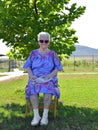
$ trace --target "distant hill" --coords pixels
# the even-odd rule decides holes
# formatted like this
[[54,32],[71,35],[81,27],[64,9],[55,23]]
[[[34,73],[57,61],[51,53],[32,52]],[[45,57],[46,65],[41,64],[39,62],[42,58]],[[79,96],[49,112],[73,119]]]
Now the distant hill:
[[76,49],[72,54],[71,56],[76,55],[90,55],[88,56],[94,55],[98,55],[98,49],[95,49],[90,47],[78,45],[76,45]]

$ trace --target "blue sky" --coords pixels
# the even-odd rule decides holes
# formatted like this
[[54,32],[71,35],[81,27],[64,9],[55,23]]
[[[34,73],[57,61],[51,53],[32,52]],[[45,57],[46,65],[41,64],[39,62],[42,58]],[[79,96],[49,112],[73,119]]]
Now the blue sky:
[[[80,40],[78,40],[80,44],[78,45],[84,45],[89,47],[96,48],[98,49],[98,16],[97,12],[98,8],[97,5],[98,7],[98,0],[71,0],[70,3],[70,4],[75,3],[77,3],[77,6],[83,5],[86,6],[86,10],[84,14],[85,15],[83,15],[78,19],[76,19],[72,26],[74,28],[76,29],[74,30],[77,30],[76,36],[77,35],[79,39]],[[0,40],[0,53],[2,53],[6,54],[6,52],[10,49],[8,48],[7,48]]]

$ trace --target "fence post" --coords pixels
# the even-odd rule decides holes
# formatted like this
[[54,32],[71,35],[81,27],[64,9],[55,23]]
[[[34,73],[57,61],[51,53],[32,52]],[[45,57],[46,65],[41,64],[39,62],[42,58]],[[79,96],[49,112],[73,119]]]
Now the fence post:
[[92,55],[92,71],[94,71],[94,55]]
[[75,70],[75,54],[74,56],[74,72]]
[[11,69],[10,64],[10,58],[9,60],[9,65],[8,72],[10,72],[10,67]]

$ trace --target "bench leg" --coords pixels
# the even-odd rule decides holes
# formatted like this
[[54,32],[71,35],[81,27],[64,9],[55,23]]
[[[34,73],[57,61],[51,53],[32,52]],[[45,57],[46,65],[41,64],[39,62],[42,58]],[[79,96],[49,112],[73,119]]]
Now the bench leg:
[[56,118],[56,112],[58,100],[55,96],[54,98],[54,118]]
[[29,102],[30,101],[26,100],[26,105],[25,116],[29,115],[28,114],[28,110]]

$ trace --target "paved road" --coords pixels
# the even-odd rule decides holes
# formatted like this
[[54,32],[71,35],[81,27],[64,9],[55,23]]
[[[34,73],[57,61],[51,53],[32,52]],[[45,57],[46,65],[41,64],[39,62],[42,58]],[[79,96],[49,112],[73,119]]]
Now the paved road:
[[[0,73],[0,81],[2,81],[7,80],[12,78],[17,77],[24,75],[24,72],[22,71],[17,71],[19,70],[11,72],[6,72]],[[4,75],[4,76],[3,77],[3,75]]]

